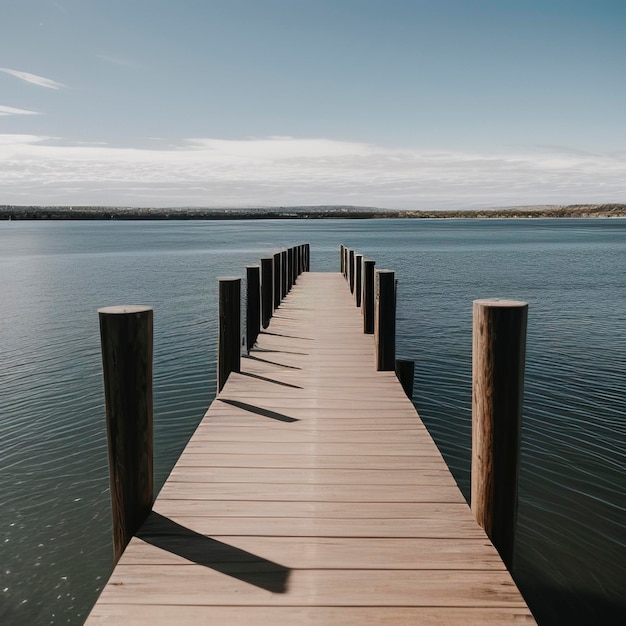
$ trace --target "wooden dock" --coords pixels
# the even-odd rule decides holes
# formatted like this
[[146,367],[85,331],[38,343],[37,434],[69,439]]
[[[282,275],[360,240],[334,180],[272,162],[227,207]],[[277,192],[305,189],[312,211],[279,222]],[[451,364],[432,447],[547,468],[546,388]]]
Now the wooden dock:
[[448,468],[393,372],[376,372],[373,336],[364,334],[361,316],[340,273],[303,273],[284,300],[238,372],[232,374],[200,424],[159,495],[145,524],[131,541],[87,620],[87,624],[320,624],[499,624],[514,621],[533,623],[532,615],[485,532],[477,525]]

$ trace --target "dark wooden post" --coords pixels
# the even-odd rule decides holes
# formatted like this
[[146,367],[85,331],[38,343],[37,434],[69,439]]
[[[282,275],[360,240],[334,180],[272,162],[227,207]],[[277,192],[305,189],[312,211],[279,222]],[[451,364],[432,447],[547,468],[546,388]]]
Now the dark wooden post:
[[261,287],[262,291],[261,295],[262,317],[262,322],[263,328],[267,328],[269,325],[273,310],[273,258],[263,258],[261,261]]
[[473,304],[473,369],[471,506],[477,522],[485,529],[508,569],[512,569],[517,508],[517,493],[524,377],[527,316],[528,306],[525,302],[505,300],[476,300]]
[[256,340],[260,331],[261,296],[260,285],[260,265],[246,266],[246,283],[247,287],[246,308],[246,343],[247,351],[249,352]]
[[137,306],[117,306],[98,309],[101,341],[112,511],[114,559],[118,561],[131,538],[142,524],[151,510],[153,498],[153,311],[151,307]]
[[222,390],[231,372],[240,372],[241,346],[241,279],[232,277],[219,278],[219,327],[218,350],[218,393]]
[[302,245],[295,246],[295,268],[296,282],[302,271]]
[[396,324],[395,289],[395,276],[393,270],[376,270],[376,296],[375,319],[375,336],[377,371],[395,371],[395,328]]
[[354,294],[355,270],[355,251],[350,249],[349,254],[349,280],[350,292]]
[[375,266],[375,260],[365,259],[363,261],[362,279],[363,287],[362,301],[363,325],[365,334],[374,334],[374,328],[375,294],[374,286]]
[[415,364],[413,360],[400,359],[396,359],[395,366],[396,375],[405,393],[410,400],[413,396],[414,374],[414,366]]
[[344,266],[344,246],[342,243],[340,246],[340,271],[345,277]]
[[281,254],[282,253],[278,252],[273,255],[273,269],[274,273],[273,280],[273,307],[275,311],[279,307],[281,300],[282,279],[281,276]]
[[294,263],[293,248],[290,247],[287,251],[287,292],[291,292],[290,291],[294,283]]
[[362,266],[363,256],[359,254],[355,254],[355,286],[354,291],[356,306],[361,308],[362,292]]
[[288,291],[288,265],[287,256],[288,258],[287,249],[281,251],[280,256],[281,254],[281,299],[285,297]]
[[345,279],[348,280],[348,263],[349,249],[345,247],[344,248],[344,270],[343,274]]
[[310,271],[310,244],[306,243],[308,244],[305,244],[305,271],[308,272]]

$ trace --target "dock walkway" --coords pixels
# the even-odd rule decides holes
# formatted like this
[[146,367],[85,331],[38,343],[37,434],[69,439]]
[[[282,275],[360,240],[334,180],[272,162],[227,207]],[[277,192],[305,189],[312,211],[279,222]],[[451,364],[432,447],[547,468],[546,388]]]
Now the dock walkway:
[[156,500],[151,515],[125,551],[89,617],[87,624],[270,624],[278,626],[304,624],[498,624],[514,621],[534,622],[530,612],[495,549],[476,522],[440,454],[393,372],[375,372],[373,337],[362,333],[362,318],[340,273],[303,273],[284,300],[237,374],[231,374],[224,388],[212,404]]

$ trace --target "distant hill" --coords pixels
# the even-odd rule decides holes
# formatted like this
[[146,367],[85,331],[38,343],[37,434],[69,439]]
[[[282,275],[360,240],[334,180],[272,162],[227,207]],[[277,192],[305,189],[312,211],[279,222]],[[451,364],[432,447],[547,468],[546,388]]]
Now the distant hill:
[[427,218],[529,218],[552,217],[626,217],[626,204],[586,204],[582,205],[551,205],[440,211],[408,210],[393,210],[371,207],[337,206],[307,206],[256,208],[198,208],[194,207],[152,208],[91,206],[24,206],[0,205],[0,220],[102,220],[106,219],[125,220],[208,220],[261,219],[359,219],[404,218],[412,219]]

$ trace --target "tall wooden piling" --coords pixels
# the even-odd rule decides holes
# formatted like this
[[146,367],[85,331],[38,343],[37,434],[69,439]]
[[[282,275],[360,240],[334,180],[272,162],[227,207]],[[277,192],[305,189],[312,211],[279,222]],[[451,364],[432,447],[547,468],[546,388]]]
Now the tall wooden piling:
[[294,285],[296,281],[296,276],[294,271],[296,263],[295,262],[294,248],[287,248],[287,292],[291,291],[291,289]]
[[355,302],[357,307],[361,307],[362,293],[362,267],[363,255],[359,254],[355,254],[355,289],[354,287]]
[[343,244],[341,244],[340,247],[340,271],[345,277],[344,266],[344,249],[345,249]]
[[375,270],[375,288],[376,292],[375,303],[375,334],[376,362],[378,371],[395,371],[395,341],[396,319],[395,276],[393,270]]
[[100,328],[107,430],[110,485],[112,508],[114,558],[116,563],[132,537],[144,521],[151,510],[153,498],[153,311],[151,307],[137,306],[117,306],[98,309]]
[[261,313],[261,296],[260,265],[246,266],[246,346],[248,353],[254,345],[260,331]]
[[374,329],[375,293],[374,287],[375,281],[375,260],[365,259],[363,260],[362,281],[362,299],[363,329],[365,334],[374,334]]
[[282,281],[281,266],[281,254],[282,253],[278,252],[273,255],[273,307],[275,311],[279,307],[281,300]]
[[263,328],[267,328],[269,325],[273,310],[273,258],[263,258],[261,261],[261,296],[262,324]]
[[348,277],[350,289],[350,293],[354,293],[355,268],[355,250],[349,250],[348,273]]
[[240,372],[241,350],[241,279],[230,277],[219,278],[219,326],[218,349],[218,393],[222,390],[231,372]]
[[309,272],[310,270],[310,245],[311,244],[308,243],[304,244],[305,259],[304,270],[304,271]]
[[288,291],[288,254],[286,248],[280,252],[281,258],[281,300],[285,297]]
[[500,554],[507,568],[512,569],[517,506],[517,486],[518,482],[527,318],[528,305],[524,302],[505,300],[476,300],[473,304],[473,369],[471,507],[477,521],[485,530]]

